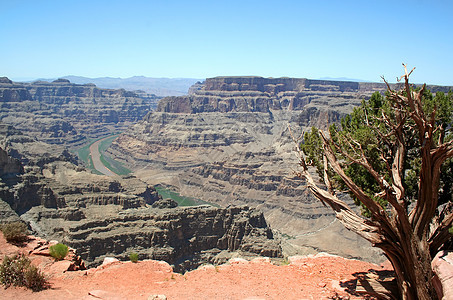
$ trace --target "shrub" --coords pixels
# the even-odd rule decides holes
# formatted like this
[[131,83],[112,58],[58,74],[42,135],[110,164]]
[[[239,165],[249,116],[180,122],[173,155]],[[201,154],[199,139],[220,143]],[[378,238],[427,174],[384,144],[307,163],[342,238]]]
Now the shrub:
[[22,286],[33,290],[34,291],[39,291],[48,288],[48,283],[43,273],[36,267],[31,265],[30,260],[26,257],[22,255],[16,255],[12,257],[5,256],[1,265],[0,266],[0,283],[4,285],[6,289],[11,286]]
[[69,249],[67,245],[61,243],[57,243],[59,244],[54,245],[49,248],[49,252],[52,257],[56,259],[54,260],[61,260],[65,258],[69,251]]
[[24,273],[25,281],[25,286],[30,289],[36,292],[36,291],[40,291],[46,288],[48,288],[48,283],[43,273],[35,266],[31,265],[30,267],[25,270],[25,275]]
[[131,253],[129,256],[131,262],[136,263],[138,262],[138,254],[136,253]]
[[9,243],[19,243],[23,242],[27,239],[28,229],[26,224],[22,222],[12,222],[10,223],[4,224],[0,226],[0,230],[2,231],[5,238]]

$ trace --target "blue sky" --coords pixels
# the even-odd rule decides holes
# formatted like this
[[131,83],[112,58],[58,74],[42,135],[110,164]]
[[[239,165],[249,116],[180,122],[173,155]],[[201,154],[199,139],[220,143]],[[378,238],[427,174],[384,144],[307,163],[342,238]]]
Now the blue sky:
[[349,1],[262,1],[174,1],[170,0],[142,1],[95,1],[42,1],[0,0],[0,76],[6,76],[16,80],[26,78],[52,78],[67,75],[94,77],[128,77],[137,75],[176,78],[180,77],[201,78],[226,75],[253,75],[269,77],[303,77],[307,78],[342,77],[379,81],[382,74],[391,82],[402,73],[401,62],[417,68],[412,78],[414,82],[425,82],[433,84],[453,85],[453,1],[384,1],[363,0]]

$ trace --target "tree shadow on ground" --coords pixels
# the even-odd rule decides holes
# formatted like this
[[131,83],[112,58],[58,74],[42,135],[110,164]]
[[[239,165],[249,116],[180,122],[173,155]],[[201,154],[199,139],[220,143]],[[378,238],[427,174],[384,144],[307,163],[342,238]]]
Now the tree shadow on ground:
[[366,297],[366,299],[389,299],[394,300],[399,299],[398,294],[398,290],[396,281],[394,271],[369,269],[368,272],[359,272],[352,274],[355,278],[348,281],[340,282],[341,287],[345,288],[345,291],[353,295],[362,296]]

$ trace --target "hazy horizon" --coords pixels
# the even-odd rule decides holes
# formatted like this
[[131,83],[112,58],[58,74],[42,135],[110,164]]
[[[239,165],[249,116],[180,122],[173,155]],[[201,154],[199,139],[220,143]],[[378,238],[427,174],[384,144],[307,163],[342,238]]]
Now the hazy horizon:
[[90,1],[84,0],[70,3],[59,1],[43,1],[37,2],[1,0],[0,29],[2,37],[0,52],[1,75],[13,79],[58,78],[71,74],[88,78],[145,76],[155,78],[207,78],[219,76],[239,76],[252,75],[266,77],[329,78],[355,78],[366,81],[381,82],[381,75],[392,82],[404,72],[400,63],[407,63],[409,68],[417,67],[412,77],[412,82],[453,86],[453,78],[449,75],[452,68],[453,41],[448,38],[453,27],[453,18],[449,15],[453,8],[453,2],[449,1],[352,1],[230,1],[226,2],[208,1]]

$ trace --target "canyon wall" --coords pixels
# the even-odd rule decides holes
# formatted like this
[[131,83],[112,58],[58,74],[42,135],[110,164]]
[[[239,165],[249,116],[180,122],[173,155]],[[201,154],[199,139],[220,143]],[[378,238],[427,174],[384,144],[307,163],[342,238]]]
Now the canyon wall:
[[[224,263],[233,256],[250,257],[256,256],[277,257],[282,257],[279,241],[275,239],[261,212],[245,207],[216,208],[208,206],[166,209],[146,208],[118,211],[117,207],[111,205],[100,208],[80,209],[84,214],[85,218],[76,220],[64,221],[64,217],[53,211],[31,209],[23,218],[35,220],[33,226],[44,232],[47,236],[65,243],[76,249],[78,254],[85,260],[88,266],[100,265],[106,256],[111,256],[127,261],[130,253],[134,252],[139,254],[140,259],[148,259],[163,260],[173,265],[176,272],[180,272],[196,268],[200,265],[207,263],[219,264]],[[96,215],[100,209],[104,210],[102,215]]]
[[14,126],[18,129],[32,133],[44,142],[55,144],[64,144],[70,146],[77,145],[85,142],[87,137],[96,137],[108,134],[114,131],[120,131],[141,119],[148,111],[156,106],[159,97],[141,92],[137,93],[123,90],[101,89],[92,84],[79,85],[71,83],[65,79],[61,79],[51,82],[38,81],[31,83],[16,83],[4,77],[0,81],[0,120]]

